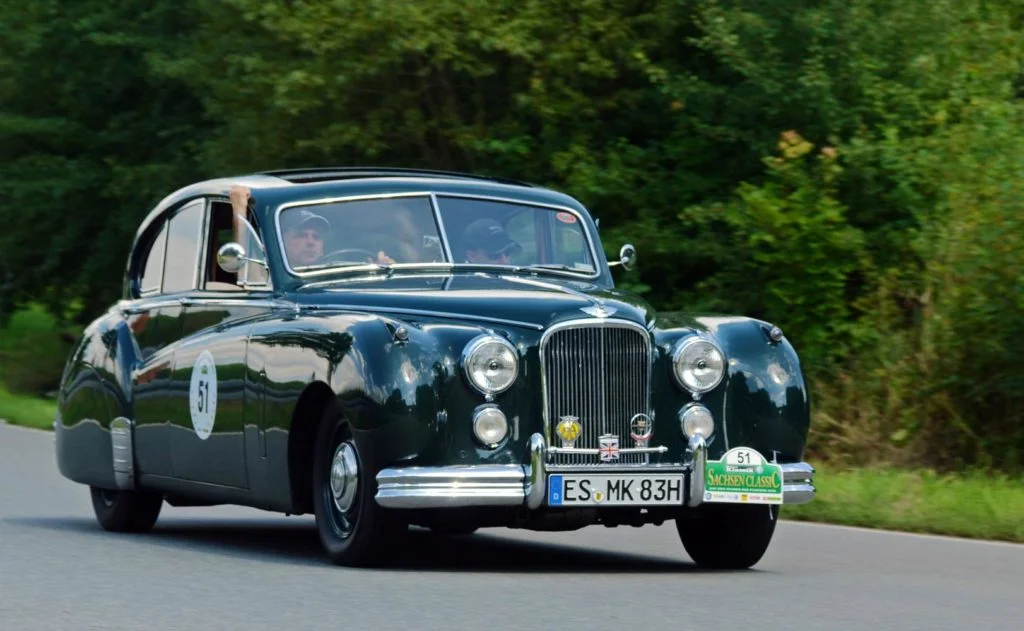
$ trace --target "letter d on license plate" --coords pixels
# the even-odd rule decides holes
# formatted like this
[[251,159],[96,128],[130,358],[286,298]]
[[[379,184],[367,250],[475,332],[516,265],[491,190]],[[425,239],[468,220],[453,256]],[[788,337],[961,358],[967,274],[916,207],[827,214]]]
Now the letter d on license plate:
[[609,505],[620,506],[681,505],[684,498],[684,482],[682,474],[551,474],[548,479],[548,505],[553,506]]

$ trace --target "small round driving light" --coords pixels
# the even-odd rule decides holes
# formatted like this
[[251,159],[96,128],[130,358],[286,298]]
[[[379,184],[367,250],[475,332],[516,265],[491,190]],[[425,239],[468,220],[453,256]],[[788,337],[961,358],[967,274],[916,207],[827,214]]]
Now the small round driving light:
[[697,433],[702,434],[705,438],[709,438],[714,431],[715,425],[713,417],[709,409],[701,405],[692,405],[680,411],[679,417],[683,433],[690,439]]
[[479,408],[474,414],[473,421],[473,428],[475,436],[483,445],[494,448],[508,435],[508,423],[505,415],[499,408],[492,406]]
[[462,360],[464,371],[470,383],[484,395],[494,395],[504,391],[511,387],[518,375],[518,357],[515,347],[505,339],[492,335],[485,334],[474,339],[465,348]]
[[673,354],[673,372],[679,384],[695,393],[704,393],[713,389],[723,380],[726,364],[724,354],[716,344],[708,339],[697,337],[692,337],[679,341]]

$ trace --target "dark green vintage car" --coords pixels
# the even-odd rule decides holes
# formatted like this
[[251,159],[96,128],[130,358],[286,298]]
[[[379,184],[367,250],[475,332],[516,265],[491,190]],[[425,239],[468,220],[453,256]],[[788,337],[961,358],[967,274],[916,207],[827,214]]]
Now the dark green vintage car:
[[637,253],[627,244],[609,264],[593,217],[569,195],[524,183],[458,173],[400,169],[323,168],[269,172],[197,183],[166,196],[139,226],[126,268],[122,299],[86,329],[66,364],[55,423],[57,460],[63,476],[90,487],[97,519],[108,530],[140,532],[152,528],[165,501],[172,506],[235,504],[292,514],[313,513],[327,557],[342,565],[365,565],[385,559],[411,524],[449,535],[484,527],[569,530],[589,525],[628,526],[674,522],[685,550],[701,566],[741,568],[756,564],[770,543],[781,506],[813,499],[813,468],[802,461],[809,424],[809,401],[797,354],[778,327],[748,317],[656,312],[643,300],[615,288],[610,266],[633,267]]

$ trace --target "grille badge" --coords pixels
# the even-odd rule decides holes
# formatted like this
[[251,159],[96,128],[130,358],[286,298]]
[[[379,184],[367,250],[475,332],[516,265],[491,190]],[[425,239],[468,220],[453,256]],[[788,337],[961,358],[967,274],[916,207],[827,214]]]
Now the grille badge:
[[638,447],[647,447],[650,440],[653,434],[653,423],[649,417],[643,413],[639,413],[634,415],[630,422],[630,434],[632,439],[636,442]]
[[563,447],[572,448],[583,430],[577,416],[561,416],[556,429],[557,434],[563,440]]
[[599,452],[601,461],[617,461],[619,458],[619,437],[611,434],[605,434],[599,437]]
[[601,318],[608,317],[614,314],[618,310],[613,307],[608,307],[603,304],[600,304],[581,308],[581,311],[593,316]]

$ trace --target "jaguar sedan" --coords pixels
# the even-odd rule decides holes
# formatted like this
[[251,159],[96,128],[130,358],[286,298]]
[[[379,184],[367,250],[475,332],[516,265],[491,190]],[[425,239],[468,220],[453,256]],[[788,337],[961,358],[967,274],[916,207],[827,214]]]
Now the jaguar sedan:
[[612,267],[633,270],[638,254],[628,243],[609,261],[594,217],[571,195],[526,183],[464,173],[378,168],[319,168],[258,173],[195,183],[167,195],[139,224],[125,269],[122,298],[86,328],[65,365],[55,423],[57,461],[63,476],[89,487],[97,519],[109,531],[151,530],[164,506],[237,504],[290,514],[313,514],[327,559],[342,565],[369,565],[387,560],[410,525],[454,535],[487,526],[560,531],[585,527],[674,523],[686,553],[701,567],[747,568],[758,562],[769,545],[782,507],[812,500],[814,468],[802,460],[809,426],[809,402],[798,356],[779,326],[741,315],[662,312],[614,285]]

